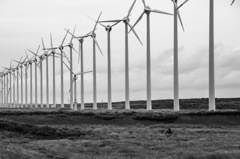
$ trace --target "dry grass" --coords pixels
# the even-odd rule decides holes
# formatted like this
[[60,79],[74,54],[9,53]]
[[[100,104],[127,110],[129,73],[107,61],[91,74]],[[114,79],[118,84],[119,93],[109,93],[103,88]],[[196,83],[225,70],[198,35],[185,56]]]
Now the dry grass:
[[[10,159],[15,158],[110,158],[174,158],[240,158],[240,128],[217,128],[201,126],[182,125],[180,128],[179,125],[163,124],[156,124],[158,125],[144,126],[140,125],[136,126],[91,125],[71,126],[52,126],[53,129],[63,129],[67,132],[84,130],[89,132],[93,132],[87,135],[76,137],[69,137],[66,132],[66,137],[62,139],[53,139],[49,140],[36,138],[29,138],[24,135],[2,131],[0,132],[1,146],[0,154]],[[166,134],[165,131],[170,126],[174,134]]]

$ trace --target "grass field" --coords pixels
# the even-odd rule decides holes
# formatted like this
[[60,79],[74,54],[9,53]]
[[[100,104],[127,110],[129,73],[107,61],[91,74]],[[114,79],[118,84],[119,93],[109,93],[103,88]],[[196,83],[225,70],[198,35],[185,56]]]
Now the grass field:
[[[72,158],[94,159],[103,158],[111,159],[116,158],[134,158],[139,159],[144,158],[148,159],[155,158],[185,158],[203,158],[216,159],[240,158],[240,112],[238,108],[239,99],[237,100],[224,99],[220,100],[222,109],[215,112],[209,112],[201,106],[195,109],[186,109],[193,103],[200,103],[201,99],[193,99],[193,101],[181,101],[188,104],[181,106],[186,108],[183,111],[175,112],[167,108],[157,109],[150,111],[143,110],[141,105],[132,110],[128,110],[116,109],[122,106],[115,106],[115,110],[109,111],[105,110],[104,105],[100,111],[87,110],[74,112],[67,108],[63,109],[56,108],[46,109],[42,109],[38,108],[32,109],[27,108],[23,109],[0,109],[0,159],[26,159],[30,158],[34,159],[51,158],[59,159]],[[168,101],[160,101],[163,103]],[[193,106],[197,107],[197,104]]]

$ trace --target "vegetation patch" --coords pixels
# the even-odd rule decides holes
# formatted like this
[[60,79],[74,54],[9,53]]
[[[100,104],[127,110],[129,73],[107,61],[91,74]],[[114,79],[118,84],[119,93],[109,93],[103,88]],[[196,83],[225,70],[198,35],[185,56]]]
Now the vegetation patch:
[[0,120],[0,130],[8,131],[23,134],[34,136],[35,138],[46,139],[59,139],[71,137],[80,137],[88,134],[89,135],[93,132],[88,131],[84,131],[65,129],[55,128],[48,126],[38,126],[26,124],[22,124],[8,121]]

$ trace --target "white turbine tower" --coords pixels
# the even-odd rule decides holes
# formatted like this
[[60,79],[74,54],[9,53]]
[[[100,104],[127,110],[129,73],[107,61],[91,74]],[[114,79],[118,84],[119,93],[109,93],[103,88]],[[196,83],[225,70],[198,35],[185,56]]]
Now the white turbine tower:
[[[77,94],[76,83],[77,77],[78,75],[92,72],[92,71],[83,72],[75,73],[73,71],[64,61],[64,64],[69,70],[72,76],[72,81],[69,81],[74,84],[74,98],[74,105],[73,110],[77,111]],[[70,88],[69,93],[71,91],[72,88]]]
[[[178,10],[179,8],[177,4],[178,2],[178,0],[170,0],[173,2],[174,10],[174,42],[174,55],[173,53],[174,59],[174,80],[173,84],[174,88],[174,110],[176,111],[180,110],[179,101],[179,78],[178,55],[178,20],[176,19],[179,19],[179,21],[184,32],[184,27],[182,22],[179,10]],[[187,0],[180,5],[181,6],[187,2]]]
[[[73,34],[69,32],[74,38],[78,39],[79,43],[79,61],[81,58],[81,64],[80,62],[81,67],[80,68],[81,72],[83,72],[84,72],[84,66],[83,61],[84,63],[83,52],[83,42],[84,38],[91,37],[93,40],[93,109],[96,110],[97,108],[97,91],[96,74],[96,51],[95,46],[97,45],[98,48],[101,54],[103,55],[103,54],[97,41],[96,38],[95,29],[96,31],[97,22],[98,21],[100,17],[102,12],[101,12],[98,17],[97,21],[95,23],[93,30],[93,31],[90,32],[83,36],[79,36],[77,37]],[[84,74],[82,73],[81,76],[81,108],[82,110],[85,109],[84,102]]]
[[23,65],[25,61],[27,58],[27,56],[22,62],[20,61],[12,60],[14,61],[20,64],[19,65],[19,66],[21,70],[21,75],[20,73],[21,81],[21,106],[19,107],[23,108],[24,107],[23,104],[23,70],[22,72]]
[[[132,28],[131,24],[129,23],[130,21],[129,17],[134,6],[136,2],[136,0],[134,0],[134,1],[129,10],[127,16],[122,19],[113,20],[101,21],[100,22],[100,23],[111,22],[123,22],[125,25],[125,109],[130,109],[129,92],[129,56],[128,33],[128,27]],[[133,32],[134,34],[141,44],[142,45],[143,45],[139,37],[133,28]]]
[[63,45],[67,35],[69,31],[70,30],[68,30],[64,37],[60,46],[58,47],[52,47],[51,45],[51,48],[45,48],[45,50],[52,50],[59,49],[61,53],[60,55],[61,59],[60,65],[61,69],[61,108],[65,107],[64,106],[64,84],[63,69],[63,61],[64,55],[66,58],[66,55],[63,50],[65,46],[66,47],[69,45],[63,46]]
[[46,108],[49,108],[49,78],[48,63],[48,56],[49,56],[45,50],[46,50],[44,45],[43,38],[41,38],[42,42],[43,49],[45,53],[43,54],[45,55],[43,55],[46,60]]
[[108,109],[111,110],[112,110],[112,95],[111,80],[111,47],[110,32],[111,32],[113,27],[119,23],[121,21],[117,22],[116,22],[112,25],[108,25],[106,26],[101,23],[98,21],[99,24],[103,27],[104,27],[107,32],[107,46],[108,54],[107,52],[108,64],[108,82],[107,80],[108,84]]
[[[30,60],[28,57],[28,55],[27,57],[28,59],[28,61],[26,62],[28,65],[26,71],[27,71],[30,66],[30,107],[33,107],[32,96],[33,92],[32,94],[32,64],[35,60],[32,59],[34,58],[33,56]],[[26,76],[28,79],[27,73]],[[26,54],[27,55],[27,52]]]
[[[147,110],[152,110],[151,95],[151,59],[150,42],[150,14],[151,12],[163,14],[169,15],[173,15],[172,14],[155,9],[152,9],[148,6],[146,6],[145,1],[146,0],[142,0],[144,7],[143,13],[140,16],[135,23],[132,28],[134,28],[138,22],[142,19],[143,15],[146,14],[147,20],[147,51],[147,57],[146,55],[147,61]],[[129,31],[130,32],[132,29]]]
[[[214,60],[214,0],[210,0],[209,17],[209,111],[214,111],[216,110],[215,97],[215,70],[214,65],[215,67]],[[185,2],[178,7],[178,9],[184,5],[188,0],[185,1]],[[232,5],[235,1],[236,0],[233,0],[231,4]]]
[[[39,64],[40,66],[39,65],[40,73],[40,104],[42,109],[43,107],[43,82],[42,67],[42,63],[44,55],[44,54],[39,56],[38,54],[40,47],[40,45],[39,45],[37,50],[35,54],[33,51],[29,50],[28,51],[34,55],[35,55],[35,60],[34,58],[35,64],[35,107],[38,107],[37,100],[37,68]],[[37,61],[36,57],[39,57],[39,63],[37,63]]]
[[[73,78],[71,70],[73,70],[73,66],[72,55],[73,49],[78,55],[78,53],[74,47],[73,46],[72,40],[73,40],[76,27],[76,25],[75,25],[71,39],[68,45],[70,49],[70,57],[69,61],[70,65],[70,108],[73,109],[74,109],[73,102],[73,82],[72,84]],[[69,29],[68,28],[67,33],[69,33]]]
[[[17,80],[17,100],[16,107],[19,108],[20,108],[19,101],[19,75],[20,77],[19,70],[19,65],[20,65],[19,63],[16,67],[17,73],[16,71],[17,76],[16,74]],[[22,57],[21,58],[19,61],[21,61]]]

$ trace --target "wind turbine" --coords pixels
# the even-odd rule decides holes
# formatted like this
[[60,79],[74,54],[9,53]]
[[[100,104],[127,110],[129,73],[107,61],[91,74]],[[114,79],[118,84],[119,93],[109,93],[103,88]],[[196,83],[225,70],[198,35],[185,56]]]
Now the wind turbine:
[[64,86],[63,71],[63,56],[67,56],[66,55],[63,50],[64,48],[65,47],[69,45],[63,46],[63,45],[67,35],[69,31],[70,30],[68,30],[64,37],[60,46],[58,47],[45,48],[45,50],[52,50],[59,49],[61,53],[60,55],[61,57],[61,63],[60,61],[61,65],[60,64],[61,68],[61,108],[65,107],[64,106]]
[[[96,27],[102,13],[101,11],[96,22],[94,19],[95,23],[94,27],[92,31],[83,36],[79,36],[77,37],[73,34],[69,32],[74,38],[78,39],[79,43],[79,59],[81,59],[81,68],[80,66],[81,72],[84,72],[83,57],[83,42],[84,38],[91,37],[93,41],[93,109],[96,110],[97,108],[97,90],[96,73],[96,45],[102,55],[104,55],[103,54],[97,41],[96,36],[96,32],[95,34]],[[82,110],[85,109],[84,102],[84,74],[81,74],[81,108]]]
[[[214,0],[210,0],[209,17],[209,111],[214,111],[216,110],[215,97],[215,76],[214,59]],[[183,4],[178,7],[178,10],[184,4],[189,0],[186,0]],[[234,0],[233,0],[231,4],[232,6],[235,1],[236,0]]]
[[19,107],[23,108],[24,107],[23,104],[23,70],[22,72],[23,65],[27,57],[21,62],[21,61],[12,60],[18,63],[19,65],[18,66],[20,67],[21,71],[21,76],[20,74],[21,80],[21,106]]
[[[19,63],[16,67],[17,72],[16,72],[17,74],[16,78],[17,76],[17,102],[16,107],[19,108],[20,107],[19,104],[19,75],[20,77],[19,72],[19,65],[20,65]],[[22,57],[21,58],[19,61],[21,61]]]
[[[111,85],[111,52],[110,37],[110,33],[113,27],[119,23],[121,21],[116,22],[112,22],[115,24],[111,25],[108,25],[106,26],[99,22],[99,18],[96,22],[95,20],[91,18],[91,19],[99,24],[103,27],[104,27],[107,32],[107,41],[108,45],[107,43],[108,52],[107,57],[108,55],[108,109],[111,110],[112,108],[112,100]],[[100,16],[99,17],[100,19]]]
[[144,14],[146,14],[147,20],[147,51],[147,110],[152,110],[151,95],[151,59],[150,42],[150,14],[151,12],[163,14],[169,15],[173,15],[172,14],[155,9],[152,9],[148,6],[146,6],[145,0],[142,0],[144,7],[143,13],[140,16],[135,23],[132,28],[129,32],[135,27],[142,18]]
[[[73,110],[77,111],[77,90],[76,87],[77,89],[76,84],[77,76],[81,74],[89,73],[93,71],[88,71],[84,72],[74,73],[72,69],[67,66],[68,65],[64,62],[63,62],[66,67],[68,68],[71,73],[72,77],[72,81],[69,82],[74,83],[74,105]],[[71,91],[72,88],[71,87],[69,91]]]
[[[49,108],[49,79],[48,64],[48,56],[51,55],[51,53],[48,55],[46,51],[43,56],[45,56],[46,62],[46,107]],[[42,42],[43,50],[45,51],[46,50],[44,45],[43,38],[41,38]]]
[[28,69],[30,65],[30,107],[34,106],[33,105],[32,98],[32,63],[35,61],[31,59],[35,58],[33,56],[30,60],[29,57],[27,62],[28,64],[27,70]]
[[[49,55],[46,56],[52,56],[53,58],[53,107],[56,107],[56,86],[55,81],[56,83],[55,76],[55,60],[56,54],[55,49],[58,49],[57,47],[55,48],[53,46],[52,35],[50,32],[50,36],[51,48],[48,49],[52,51],[51,52]],[[44,49],[45,50],[46,50],[45,46]],[[43,39],[42,42],[43,44]],[[48,76],[48,73],[47,74]]]
[[[177,2],[178,4],[178,0],[170,0],[173,2],[174,10],[174,42],[174,74],[174,84],[173,82],[174,90],[174,110],[177,111],[180,109],[179,102],[179,78],[178,56],[178,20],[176,19],[179,19],[179,21],[184,32],[184,27],[182,22],[179,10],[178,10],[179,8]],[[184,2],[179,6],[183,6],[188,0]]]
[[15,84],[16,80],[15,71],[16,68],[13,68],[12,70],[13,80],[13,107],[16,107],[15,98]]
[[[43,55],[39,56],[38,54],[40,47],[40,45],[39,45],[37,50],[35,54],[33,51],[29,50],[28,51],[34,55],[35,55],[35,60],[34,58],[35,64],[35,107],[38,107],[37,99],[38,101],[37,94],[37,70],[38,64],[40,65],[39,70],[40,68],[40,100],[41,104],[40,102],[42,109],[43,107],[43,85],[42,80],[43,82],[42,75],[42,65]],[[37,63],[37,61],[36,57],[39,57],[39,63]]]
[[[27,88],[28,85],[27,83],[28,75],[27,76],[28,71],[27,73],[29,65],[28,61],[25,61],[24,65],[25,67],[25,107],[28,107],[28,95],[27,91],[28,87]],[[27,60],[28,59],[28,55],[26,54]],[[25,54],[26,52],[25,50]]]
[[[129,10],[127,16],[122,19],[113,20],[101,21],[100,22],[100,23],[111,22],[123,22],[125,25],[125,109],[130,109],[129,92],[129,57],[128,53],[129,55],[128,33],[128,27],[132,28],[131,24],[129,23],[130,21],[129,17],[134,6],[136,2],[136,0],[134,0],[134,1]],[[134,34],[141,44],[142,45],[143,45],[139,37],[133,28],[133,32]]]
[[3,100],[4,102],[3,97],[3,87],[4,89],[3,81],[3,72],[0,73],[1,80],[0,78],[1,86],[1,92],[0,90],[1,94],[1,107],[3,107]]
[[[8,75],[9,69],[5,67],[2,67],[4,66],[1,67],[5,69],[4,78],[4,84],[5,86],[4,93],[5,107],[8,107]],[[7,89],[7,97],[6,94],[6,87]]]
[[[73,79],[72,72],[71,72],[73,68],[72,53],[73,49],[76,53],[77,51],[74,49],[72,41],[73,40],[76,27],[76,25],[75,25],[71,39],[69,44],[68,45],[70,49],[70,63],[69,61],[70,65],[70,108],[73,109],[74,109],[73,102],[73,82],[72,84]],[[69,33],[69,29],[68,28],[67,33]]]
[[236,0],[234,0],[233,0],[231,4],[232,6],[235,1]]

